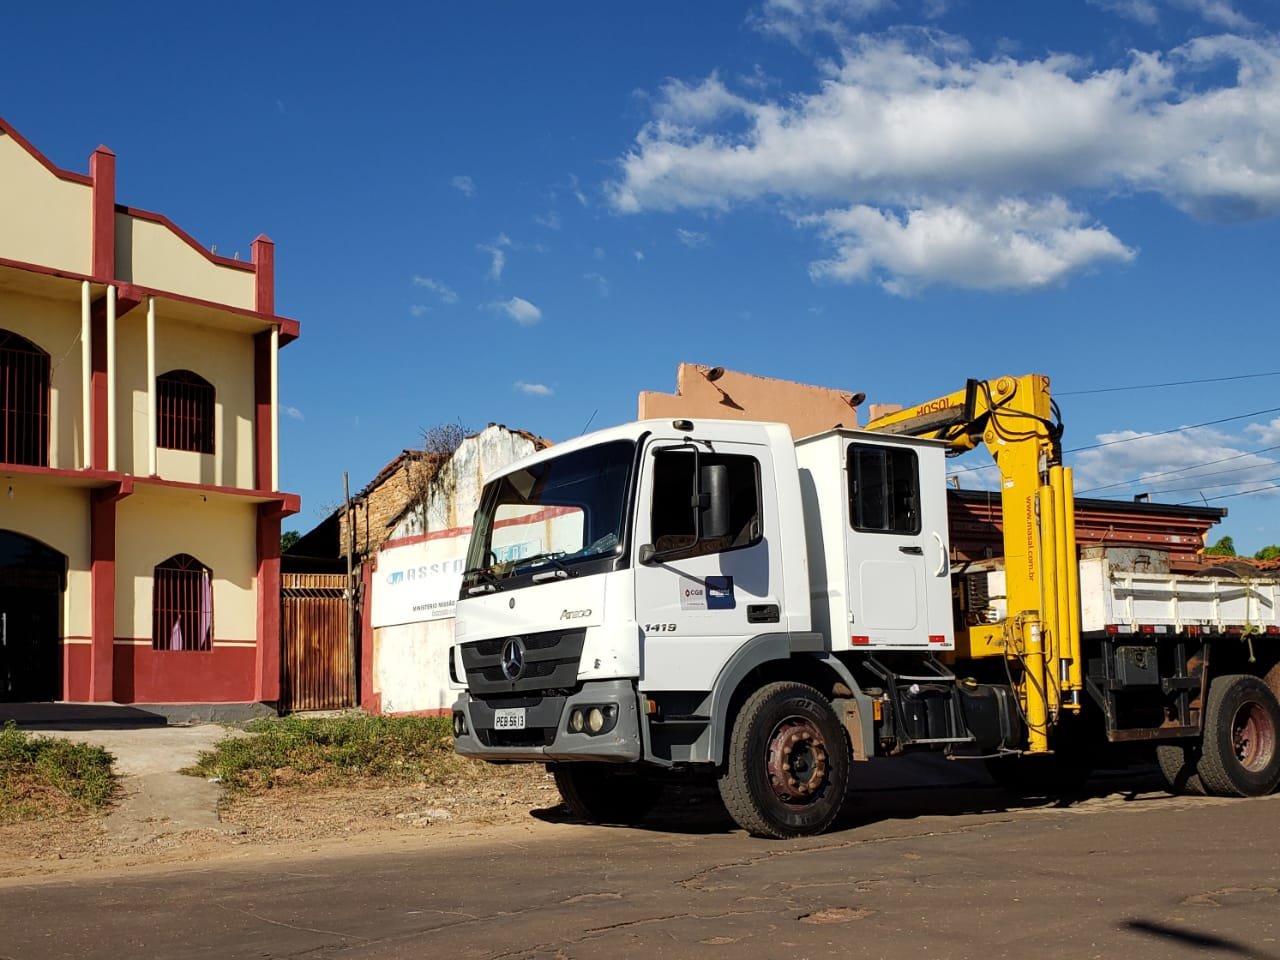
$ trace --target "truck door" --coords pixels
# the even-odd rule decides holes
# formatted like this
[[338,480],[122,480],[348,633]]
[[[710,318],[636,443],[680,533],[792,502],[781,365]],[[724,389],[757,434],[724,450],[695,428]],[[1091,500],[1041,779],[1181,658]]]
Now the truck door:
[[[851,644],[856,647],[949,649],[953,643],[944,482],[941,472],[942,452],[931,448],[873,442],[850,441],[845,451],[845,466],[848,488],[848,528],[846,539]],[[926,462],[929,483],[922,486],[921,458]]]
[[[712,448],[679,441],[654,441],[646,454],[637,504],[636,543],[653,547],[655,557],[635,567],[636,618],[641,632],[641,689],[708,691],[722,665],[747,638],[784,629],[779,601],[782,591],[781,571],[769,548],[770,529],[777,523],[772,466],[765,446],[716,442]],[[694,505],[695,477],[706,476],[709,469],[720,469],[728,494],[728,520],[724,536],[699,539]]]

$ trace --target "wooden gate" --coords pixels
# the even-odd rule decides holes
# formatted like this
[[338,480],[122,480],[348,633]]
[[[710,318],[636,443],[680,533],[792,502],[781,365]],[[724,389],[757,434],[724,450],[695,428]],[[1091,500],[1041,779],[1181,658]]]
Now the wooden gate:
[[281,584],[281,629],[282,669],[280,711],[341,709],[352,706],[352,683],[347,635],[347,603],[345,598],[346,576],[342,574],[283,574]]

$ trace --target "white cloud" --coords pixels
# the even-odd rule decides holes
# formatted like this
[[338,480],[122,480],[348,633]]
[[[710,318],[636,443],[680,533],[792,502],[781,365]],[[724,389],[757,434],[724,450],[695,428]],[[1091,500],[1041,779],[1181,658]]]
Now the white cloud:
[[607,278],[598,273],[590,272],[583,275],[584,279],[595,283],[599,295],[603,298],[609,296],[610,292],[610,286]]
[[475,194],[476,190],[475,184],[471,176],[464,175],[453,176],[449,184],[468,198]]
[[677,228],[675,232],[679,242],[685,246],[691,248],[700,248],[708,246],[709,242],[709,236],[705,233],[689,230],[682,228]]
[[1266,446],[1273,446],[1280,445],[1280,418],[1276,418],[1265,424],[1251,424],[1244,429],[1250,434],[1256,442]]
[[430,312],[430,308],[428,306],[420,304],[412,304],[409,308],[410,315],[416,318],[424,316]]
[[570,191],[580,205],[584,207],[588,206],[588,198],[581,188],[579,181],[576,175],[570,174],[569,179]]
[[606,259],[606,252],[604,248],[600,246],[595,246],[592,252],[593,260],[602,261]]
[[529,383],[521,381],[517,381],[514,385],[515,389],[528,396],[549,397],[554,394],[554,390],[549,386],[539,383]]
[[505,248],[512,247],[512,241],[505,233],[501,233],[492,241],[485,244],[478,244],[477,249],[490,255],[491,259],[489,274],[492,279],[500,280],[505,268],[506,259]]
[[[1126,498],[1138,493],[1149,493],[1156,501],[1177,503],[1209,500],[1266,486],[1280,478],[1280,464],[1259,452],[1253,443],[1211,428],[1198,428],[1175,433],[1153,435],[1129,429],[1099,434],[1096,441],[1107,445],[1078,453],[1075,463],[1075,487],[1077,495]],[[1248,426],[1245,431],[1265,436],[1268,429],[1280,431],[1280,423]],[[1280,496],[1280,489],[1261,491],[1260,496]]]
[[1086,0],[1089,4],[1149,26],[1154,25],[1159,21],[1160,14],[1156,3],[1151,0]]
[[288,405],[283,405],[281,409],[284,414],[291,419],[302,421],[305,419],[304,415],[300,409],[294,406]]
[[640,261],[645,261],[645,255],[643,251],[639,250],[636,250],[632,252],[635,260]]
[[442,302],[451,304],[458,302],[458,296],[455,291],[443,282],[432,278],[420,275],[415,275],[412,281],[414,285],[428,290],[436,294]]
[[798,45],[808,34],[825,33],[837,37],[848,36],[851,23],[865,18],[879,11],[895,6],[893,0],[765,0],[759,11],[748,17],[748,22],[763,33],[776,35]]
[[1255,29],[1257,25],[1249,18],[1237,10],[1229,0],[1174,0],[1176,5],[1196,13],[1209,23],[1230,30],[1246,32]]
[[[1166,51],[1135,51],[1113,67],[1095,67],[1070,56],[976,59],[958,39],[932,31],[908,30],[886,35],[849,37],[839,63],[821,65],[817,89],[770,98],[734,94],[715,73],[696,84],[668,82],[607,192],[618,212],[724,209],[764,201],[809,218],[840,250],[844,234],[832,231],[828,211],[875,213],[886,223],[923,211],[958,209],[977,222],[1006,221],[1020,204],[1033,222],[998,232],[1008,247],[990,254],[1010,265],[1007,281],[987,281],[987,287],[1024,287],[1025,258],[1020,251],[1043,211],[1087,210],[1089,201],[1127,191],[1149,192],[1198,218],[1223,222],[1280,215],[1280,38],[1219,35],[1197,38]],[[1132,252],[1100,223],[1085,228],[1086,214],[1080,212],[1059,224],[1071,249],[1067,272],[1098,262],[1126,259]],[[907,289],[939,279],[905,272],[888,277]],[[973,242],[990,242],[991,231],[976,230]],[[1062,256],[1061,243],[1048,244],[1052,257]],[[904,272],[920,258],[900,258]]]
[[535,215],[533,219],[536,224],[554,230],[560,230],[562,224],[560,215],[553,210],[544,215]]
[[970,209],[950,204],[910,210],[901,216],[863,205],[826,213],[818,217],[823,235],[836,247],[835,257],[811,265],[813,277],[843,281],[879,278],[886,291],[905,296],[936,282],[977,290],[1029,290],[1059,282],[1072,273],[1102,260],[1130,261],[1135,254],[1104,228],[1085,224],[1082,215],[1068,208],[1064,201],[1056,198],[1039,205],[1015,200],[1001,201],[992,207],[979,204]]
[[540,309],[530,302],[520,297],[513,297],[494,306],[504,312],[520,326],[531,326],[537,324],[542,318],[542,313]]

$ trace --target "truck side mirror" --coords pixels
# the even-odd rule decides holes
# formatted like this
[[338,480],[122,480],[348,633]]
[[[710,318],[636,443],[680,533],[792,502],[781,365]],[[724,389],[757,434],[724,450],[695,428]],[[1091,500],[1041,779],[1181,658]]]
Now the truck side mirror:
[[638,562],[642,565],[647,565],[653,562],[657,555],[656,547],[650,543],[646,543],[639,547],[637,558]]
[[697,528],[701,539],[713,539],[725,537],[729,534],[729,500],[728,467],[723,464],[708,464],[700,467],[698,503],[696,505],[698,524]]

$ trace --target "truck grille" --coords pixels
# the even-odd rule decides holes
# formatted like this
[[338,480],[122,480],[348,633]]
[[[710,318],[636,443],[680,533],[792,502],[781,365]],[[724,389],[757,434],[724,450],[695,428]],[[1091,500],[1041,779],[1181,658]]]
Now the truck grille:
[[[576,685],[582,649],[585,642],[585,630],[571,630],[487,639],[461,644],[461,654],[468,687],[473,696],[480,696],[570,688]],[[518,639],[523,647],[524,659],[523,670],[516,680],[509,680],[502,670],[502,651],[510,639]]]

